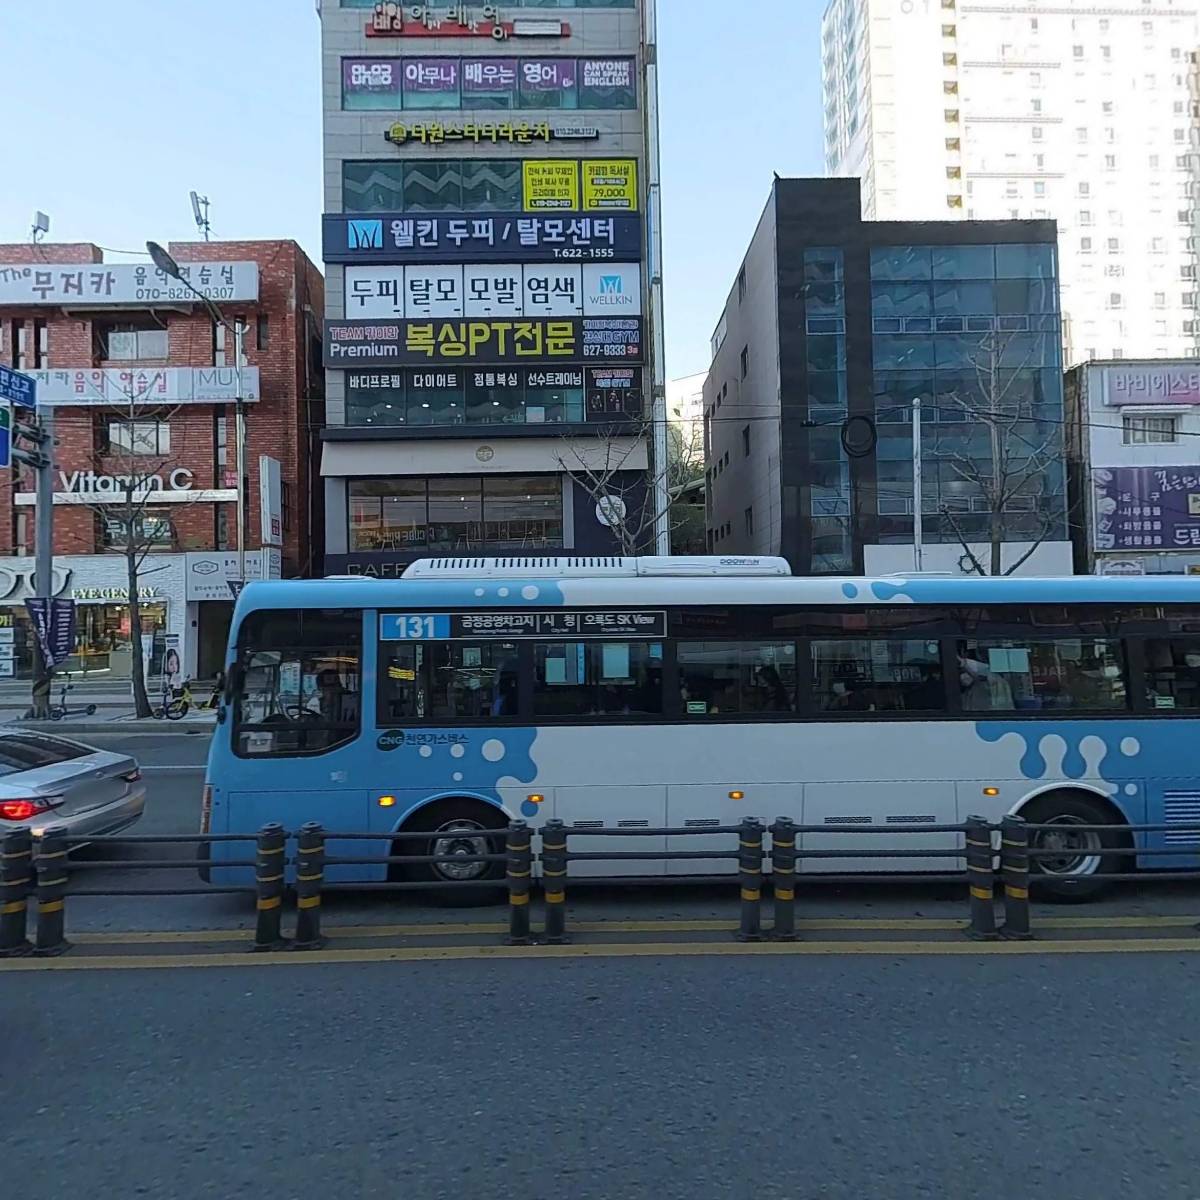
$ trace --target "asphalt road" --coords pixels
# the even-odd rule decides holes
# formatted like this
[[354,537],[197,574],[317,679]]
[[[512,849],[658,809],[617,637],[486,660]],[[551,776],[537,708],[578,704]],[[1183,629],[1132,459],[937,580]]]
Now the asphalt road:
[[1194,1023],[1200,956],[1161,955],[1013,959],[829,958],[474,962],[74,972],[7,976],[0,1072],[15,1097],[5,1116],[4,1179],[11,1195],[81,1195],[97,1200],[328,1196],[553,1200],[846,1198],[967,1200],[1034,1194],[1069,1200],[1197,1196],[1195,1145],[1200,1144],[1200,1037]]

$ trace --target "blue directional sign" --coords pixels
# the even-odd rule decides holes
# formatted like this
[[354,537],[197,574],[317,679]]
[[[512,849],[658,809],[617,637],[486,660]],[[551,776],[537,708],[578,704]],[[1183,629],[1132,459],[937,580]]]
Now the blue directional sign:
[[0,365],[0,400],[5,400],[21,407],[35,408],[36,399],[36,382],[34,378]]

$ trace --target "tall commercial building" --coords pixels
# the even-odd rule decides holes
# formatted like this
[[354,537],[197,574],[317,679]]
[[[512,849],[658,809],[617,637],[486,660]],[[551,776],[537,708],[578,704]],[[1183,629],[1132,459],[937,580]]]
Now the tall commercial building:
[[827,174],[862,178],[865,218],[887,220],[1055,218],[1059,231],[1064,347],[1067,363],[1093,358],[1186,357],[1197,354],[1196,155],[1195,51],[1200,44],[1200,5],[1191,0],[987,0],[830,0],[823,21],[822,57]]
[[[35,377],[38,407],[54,409],[54,595],[76,601],[76,643],[63,669],[128,680],[137,646],[131,636],[129,545],[140,560],[137,585],[143,630],[158,656],[174,647],[184,674],[211,678],[223,665],[234,599],[228,582],[239,579],[237,398],[245,410],[244,542],[247,579],[312,574],[322,512],[310,507],[315,428],[321,421],[320,321],[324,303],[322,275],[293,241],[171,242],[168,248],[191,285],[246,328],[240,372],[236,366],[234,337],[224,324],[215,324],[198,295],[145,263],[108,263],[94,244],[0,244],[0,362]],[[31,677],[35,637],[25,603],[34,593],[35,482],[30,469],[0,471],[0,677]]]
[[[797,574],[881,574],[922,570],[964,574],[1071,574],[1064,458],[1064,415],[1054,228],[1051,222],[863,222],[857,180],[776,179],[712,339],[713,358],[704,390],[709,549],[718,554],[783,554]],[[914,401],[920,401],[920,504],[923,551],[915,549]]]
[[323,451],[327,572],[395,576],[413,559],[432,554],[612,553],[631,529],[645,546],[667,519],[647,484],[652,442],[646,421],[653,399],[664,409],[653,347],[660,340],[655,126],[652,0],[580,0],[413,6],[364,0],[326,0],[321,12],[324,94],[327,423]]

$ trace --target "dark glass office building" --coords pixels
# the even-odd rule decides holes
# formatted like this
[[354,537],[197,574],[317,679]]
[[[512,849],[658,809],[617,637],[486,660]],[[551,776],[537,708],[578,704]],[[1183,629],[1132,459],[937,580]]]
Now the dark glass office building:
[[798,574],[887,573],[914,569],[913,401],[920,400],[923,570],[992,573],[992,541],[1000,542],[1000,570],[1037,574],[1070,573],[1062,426],[1063,402],[1055,223],[1048,221],[968,222],[863,222],[858,180],[777,180],[717,326],[704,404],[708,490],[707,538],[715,553],[783,553]]

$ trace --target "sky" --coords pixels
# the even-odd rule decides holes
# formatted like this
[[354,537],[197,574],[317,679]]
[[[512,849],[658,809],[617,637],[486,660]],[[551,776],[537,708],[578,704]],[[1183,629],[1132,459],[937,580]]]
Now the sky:
[[[195,236],[188,193],[194,188],[208,197],[214,239],[294,238],[320,263],[321,141],[319,25],[312,0],[42,0],[37,6],[0,0],[0,111],[6,116],[0,179],[0,241],[26,241],[35,209],[51,215],[50,242],[90,241],[115,251],[139,251],[146,241],[186,240]],[[659,28],[666,356],[669,379],[707,369],[709,339],[770,189],[772,175],[822,174],[819,35],[822,0],[659,0]]]

